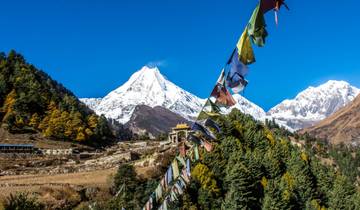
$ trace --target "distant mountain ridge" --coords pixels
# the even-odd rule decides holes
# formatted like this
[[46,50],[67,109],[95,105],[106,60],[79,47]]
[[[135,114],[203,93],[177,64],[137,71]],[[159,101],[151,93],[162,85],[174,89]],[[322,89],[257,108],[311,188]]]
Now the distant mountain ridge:
[[267,113],[270,117],[275,119],[282,124],[286,125],[296,130],[311,126],[324,119],[348,104],[353,101],[356,96],[360,93],[359,89],[344,81],[337,81],[331,80],[317,87],[310,87],[301,92],[292,100],[285,100],[271,109]]
[[[149,67],[145,66],[133,74],[127,82],[113,91],[103,98],[86,98],[80,99],[98,114],[104,114],[106,117],[114,119],[123,124],[128,123],[137,105],[145,105],[153,108],[159,106],[166,108],[190,121],[194,119],[201,110],[205,100],[198,97],[184,90],[168,80],[162,75],[157,67]],[[245,114],[249,114],[258,120],[273,119],[282,126],[293,131],[311,126],[327,117],[350,102],[360,93],[359,89],[344,81],[337,81],[331,80],[317,87],[310,87],[301,92],[293,99],[289,99],[285,100],[271,109],[267,112],[241,95],[236,94],[232,95],[237,102],[237,104],[229,109],[237,108]]]

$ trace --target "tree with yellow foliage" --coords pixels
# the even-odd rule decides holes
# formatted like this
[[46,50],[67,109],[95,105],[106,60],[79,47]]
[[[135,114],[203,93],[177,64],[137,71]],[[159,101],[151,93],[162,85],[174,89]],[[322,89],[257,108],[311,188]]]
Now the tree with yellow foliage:
[[39,113],[34,113],[31,117],[30,119],[29,126],[34,127],[32,128],[37,129],[39,126],[40,122],[40,118],[38,114]]

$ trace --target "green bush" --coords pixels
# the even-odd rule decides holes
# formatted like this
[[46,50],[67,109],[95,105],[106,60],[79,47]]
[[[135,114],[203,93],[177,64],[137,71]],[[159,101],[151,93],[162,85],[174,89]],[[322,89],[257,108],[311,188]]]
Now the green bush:
[[36,201],[36,198],[35,198],[31,196],[27,193],[21,192],[23,193],[11,194],[10,195],[10,196],[6,198],[4,205],[4,209],[7,210],[41,210],[45,209],[44,205]]

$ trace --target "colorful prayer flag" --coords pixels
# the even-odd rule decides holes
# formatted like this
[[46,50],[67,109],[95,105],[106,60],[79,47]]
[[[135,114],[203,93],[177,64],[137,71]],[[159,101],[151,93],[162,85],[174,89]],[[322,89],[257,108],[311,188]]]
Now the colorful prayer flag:
[[184,158],[180,156],[177,156],[176,159],[180,161],[179,162],[183,165],[181,166],[186,166],[186,163]]
[[172,182],[173,172],[172,171],[172,167],[170,166],[167,171],[166,173],[165,180],[168,185]]
[[186,148],[184,142],[182,142],[179,147],[179,152],[182,157],[185,157],[186,155]]
[[238,93],[242,91],[247,85],[248,83],[244,78],[247,73],[248,69],[246,65],[244,64],[237,58],[236,53],[237,49],[236,48],[230,60],[228,63],[226,67],[226,68],[228,72],[226,79],[226,83],[229,88],[231,88],[234,93]]
[[[161,185],[163,190],[166,190],[167,188],[167,184],[165,180],[165,177],[163,177],[160,182]],[[166,174],[165,175],[166,177]]]
[[274,9],[275,11],[279,11],[281,6],[283,5],[288,9],[289,9],[287,5],[285,4],[284,0],[261,0],[261,6],[260,6],[262,11],[264,14],[269,11]]
[[246,27],[237,44],[237,54],[238,58],[243,64],[247,65],[255,62],[255,57],[251,43],[250,36],[249,38],[248,32],[248,28]]
[[186,162],[186,172],[189,177],[191,176],[191,172],[190,165],[191,167],[190,160],[191,159],[187,159]]
[[183,169],[182,171],[182,175],[181,176],[187,184],[188,182],[189,184],[190,180],[189,177],[187,173],[186,169]]
[[188,139],[190,141],[196,144],[201,144],[201,142],[199,138],[192,134],[189,134]]
[[200,159],[199,154],[198,147],[196,144],[194,147],[194,152],[195,160],[199,160]]
[[221,132],[220,126],[213,120],[209,118],[207,119],[202,123],[206,126],[209,127],[210,127],[217,131],[218,133]]
[[216,139],[214,135],[206,128],[200,124],[196,122],[194,122],[191,127],[192,130],[197,131],[203,135],[206,139],[212,140]]
[[[215,104],[218,104],[230,107],[236,104],[236,102],[233,98],[229,91],[227,89],[225,85],[225,74],[223,69],[217,83],[214,88],[211,94],[211,97],[214,97],[216,101],[215,100]],[[220,82],[222,83],[219,83]]]
[[248,24],[248,32],[250,37],[254,43],[260,47],[263,47],[265,44],[265,38],[266,38],[268,34],[266,30],[266,25],[263,13],[260,9],[260,3],[255,9]]
[[208,98],[201,112],[199,113],[198,120],[201,120],[206,119],[210,117],[216,117],[220,116],[220,111],[221,113],[220,107],[219,107],[209,99]]
[[212,144],[205,140],[203,140],[203,145],[207,152],[211,152],[213,149],[213,148]]
[[173,175],[174,181],[179,175],[179,169],[177,160],[175,159],[172,163],[171,167],[172,166]]
[[161,199],[163,191],[162,190],[162,186],[159,184],[156,189],[155,191],[156,197],[156,202],[157,202]]

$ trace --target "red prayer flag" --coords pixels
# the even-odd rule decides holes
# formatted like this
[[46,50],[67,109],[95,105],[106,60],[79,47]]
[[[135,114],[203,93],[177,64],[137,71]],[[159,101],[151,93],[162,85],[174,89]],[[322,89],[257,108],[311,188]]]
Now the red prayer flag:
[[185,157],[186,155],[186,150],[184,142],[183,141],[179,147],[179,152],[182,157]]
[[279,11],[280,7],[283,5],[289,10],[288,6],[285,4],[285,0],[261,0],[261,2],[260,7],[262,12],[265,13],[271,10]]
[[207,152],[211,152],[213,149],[213,148],[212,144],[205,140],[203,140],[203,145]]

